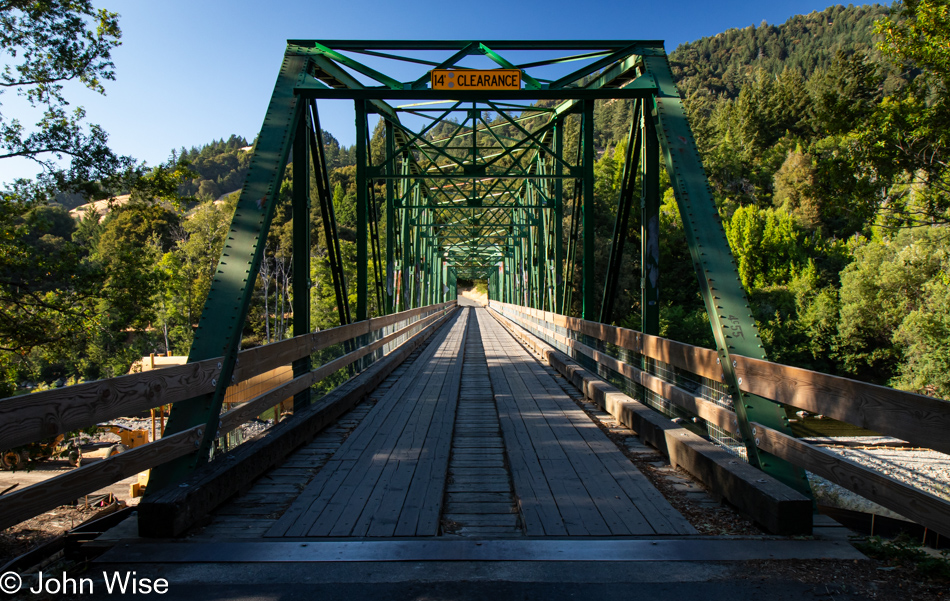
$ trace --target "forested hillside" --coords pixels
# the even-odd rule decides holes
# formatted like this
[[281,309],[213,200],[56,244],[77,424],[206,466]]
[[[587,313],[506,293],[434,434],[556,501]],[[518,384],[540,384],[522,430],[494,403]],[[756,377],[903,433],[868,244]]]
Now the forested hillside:
[[873,32],[873,22],[889,13],[886,7],[876,4],[858,7],[837,5],[820,12],[794,16],[781,25],[762,24],[739,29],[731,29],[717,35],[681,45],[670,54],[671,63],[682,94],[687,96],[701,89],[716,95],[736,96],[752,74],[758,69],[776,76],[786,70],[797,71],[807,78],[817,70],[830,68],[837,54],[876,54]]
[[[947,95],[950,67],[946,40],[950,31],[945,3],[904,3],[923,12],[919,22],[910,8],[875,29],[875,22],[889,13],[883,7],[838,7],[790,19],[786,24],[732,30],[682,46],[672,53],[674,68],[726,231],[772,360],[950,398],[950,182],[950,100]],[[662,258],[663,334],[689,343],[713,344],[668,182],[663,181]],[[596,165],[597,238],[610,238],[622,166],[627,106],[617,101],[602,103],[596,111],[603,154]],[[635,214],[624,259],[631,268],[622,270],[619,324],[639,327],[638,227]],[[600,247],[597,262],[605,265],[608,249]]]
[[[950,297],[948,285],[950,270],[950,172],[947,168],[950,137],[950,62],[946,45],[948,26],[945,4],[905,3],[921,12],[919,18],[908,8],[891,23],[882,22],[874,38],[880,46],[869,43],[881,8],[836,8],[794,19],[755,38],[762,53],[746,52],[747,66],[735,92],[716,82],[716,74],[739,70],[734,58],[720,61],[721,36],[676,51],[679,62],[708,46],[715,73],[687,67],[683,70],[688,109],[745,286],[749,290],[771,359],[950,397]],[[780,70],[774,54],[811,31],[813,44],[802,42]],[[732,33],[749,50],[750,29]],[[705,89],[696,85],[708,77]]]
[[[178,151],[172,149],[171,162],[186,166],[192,173],[179,187],[180,195],[187,197],[194,197],[201,200],[214,200],[238,190],[243,186],[250,160],[252,147],[243,137],[232,135],[227,140],[221,139],[202,146],[189,149],[183,147]],[[352,164],[355,160],[355,149],[340,148],[339,142],[329,132],[323,131],[326,148],[327,160],[331,170],[345,165]]]
[[[945,47],[950,28],[946,15],[931,22],[933,3],[920,1],[891,17],[884,7],[835,7],[774,25],[735,29],[679,47],[671,57],[726,232],[772,360],[950,398],[950,51]],[[7,389],[19,382],[102,377],[123,373],[137,356],[151,352],[187,353],[233,211],[234,192],[242,187],[250,156],[245,138],[234,136],[197,148],[180,150],[148,180],[164,193],[133,192],[132,201],[101,218],[90,213],[77,223],[58,205],[35,208],[12,227],[23,232],[21,257],[43,256],[42,266],[23,259],[19,287],[32,293],[4,298],[0,315],[0,364]],[[686,342],[709,345],[712,339],[666,173],[662,176],[661,262],[662,334]],[[244,338],[245,347],[293,335],[290,307],[291,219],[289,178],[282,189]],[[611,239],[631,109],[627,101],[605,101],[595,107],[597,238]],[[355,156],[327,132],[323,134],[348,281],[355,282]],[[324,328],[336,325],[335,300],[326,262],[321,215],[313,203],[311,263],[313,326]],[[617,324],[639,328],[639,224],[633,211],[615,313]],[[597,245],[598,302],[609,247]],[[573,117],[566,129],[566,148],[576,148],[578,126]],[[382,128],[375,129],[370,152],[380,152]],[[448,124],[429,133],[437,140]]]

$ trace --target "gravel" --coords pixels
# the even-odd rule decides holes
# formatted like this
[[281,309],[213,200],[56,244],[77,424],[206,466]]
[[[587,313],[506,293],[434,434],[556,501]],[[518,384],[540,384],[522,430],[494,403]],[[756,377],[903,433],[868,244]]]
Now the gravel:
[[[926,449],[892,446],[853,446],[861,439],[847,438],[822,440],[822,446],[827,450],[915,488],[927,492],[950,502],[950,455]],[[836,507],[902,519],[907,519],[817,475],[809,473],[809,479],[819,503]],[[887,445],[886,441],[869,441],[876,445]]]

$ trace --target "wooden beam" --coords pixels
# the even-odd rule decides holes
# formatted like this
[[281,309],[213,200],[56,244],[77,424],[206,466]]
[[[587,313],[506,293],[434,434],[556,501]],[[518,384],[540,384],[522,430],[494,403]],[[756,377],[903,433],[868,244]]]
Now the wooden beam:
[[678,342],[628,329],[537,310],[491,300],[491,305],[497,305],[526,317],[530,317],[540,320],[542,327],[550,331],[550,324],[577,332],[675,366],[705,377],[720,381],[723,373],[719,367],[717,353],[713,350]]
[[632,381],[636,382],[677,406],[713,424],[731,434],[735,434],[737,426],[735,412],[706,399],[695,395],[660,378],[575,341],[571,341],[574,349],[590,357],[598,363],[623,375]]
[[450,302],[427,306],[316,332],[305,334],[283,341],[246,350],[239,354],[238,365],[235,371],[235,381],[241,381],[280,366],[287,365],[304,356],[356,337],[366,335],[372,332],[423,314],[443,310],[455,300]]
[[81,467],[50,479],[0,497],[0,531],[63,504],[71,503],[83,496],[89,494],[113,483],[170,460],[194,452],[202,436],[202,426],[197,426],[182,432]]
[[760,360],[737,356],[737,373],[742,379],[742,388],[750,393],[826,416],[945,453],[950,453],[950,402],[935,398]]
[[812,504],[811,500],[777,480],[733,456],[720,447],[675,424],[667,418],[626,395],[597,376],[584,369],[565,354],[558,351],[493,310],[491,314],[511,332],[518,337],[582,391],[587,397],[637,433],[641,440],[655,447],[667,456],[672,464],[681,466],[702,482],[715,495],[720,496],[749,516],[770,532],[781,534],[810,534],[812,526]]
[[[859,425],[862,418],[872,420],[878,432],[902,432],[899,437],[912,442],[926,440],[931,448],[942,443],[936,436],[935,427],[941,427],[945,433],[950,423],[950,403],[928,397],[745,357],[736,357],[738,373],[743,376],[743,390]],[[759,424],[753,424],[759,448],[829,480],[946,536],[950,536],[950,502],[886,476],[832,452],[809,444]],[[735,413],[577,341],[549,331],[554,338],[576,351],[642,385],[667,400],[731,433],[736,433]],[[599,383],[584,370],[572,370],[572,380],[584,393],[614,415],[636,410],[623,404],[630,398],[603,391]],[[655,446],[666,443],[655,430],[650,438]],[[631,414],[627,419],[643,423],[644,416]],[[534,322],[522,320],[522,327],[537,326]],[[921,427],[917,420],[923,420],[927,426]]]
[[[950,429],[950,402],[931,397],[742,356],[735,356],[737,375],[742,378],[741,390],[778,402],[820,414],[945,453],[950,453],[950,439],[945,435]],[[525,307],[492,301],[492,305],[499,305],[524,317],[540,318],[541,324],[525,320],[521,324],[526,327],[543,327],[559,341],[579,349],[573,340],[556,333],[546,325],[552,323],[667,363],[720,382],[722,374],[714,351],[603,324],[550,314],[541,315]]]
[[213,382],[220,370],[217,359],[205,361],[98,381],[0,400],[0,449],[4,450],[113,419],[193,397],[197,393],[211,392],[214,388]]
[[950,502],[908,485],[900,481],[872,470],[828,450],[811,445],[753,422],[758,448],[800,466],[897,513],[945,536],[950,537]]
[[[0,451],[60,434],[191,398],[214,390],[220,367],[220,357],[209,360],[134,374],[0,400]],[[246,350],[239,354],[235,381],[247,379],[281,365],[287,365],[305,355],[352,338],[411,318],[426,312],[444,310],[456,301],[450,301],[319,332],[306,334],[287,341]]]
[[204,516],[268,470],[278,465],[295,449],[311,440],[317,433],[355,405],[374,389],[420,345],[456,313],[455,308],[366,370],[329,393],[318,402],[291,418],[266,431],[258,438],[237,447],[230,452],[227,460],[210,462],[175,487],[168,487],[138,505],[140,536],[159,537],[179,536],[200,521]]
[[425,326],[434,319],[440,317],[440,312],[421,319],[368,345],[340,357],[260,395],[222,415],[219,436],[236,428],[283,400],[292,396],[376,350],[391,341],[401,336],[409,334]]

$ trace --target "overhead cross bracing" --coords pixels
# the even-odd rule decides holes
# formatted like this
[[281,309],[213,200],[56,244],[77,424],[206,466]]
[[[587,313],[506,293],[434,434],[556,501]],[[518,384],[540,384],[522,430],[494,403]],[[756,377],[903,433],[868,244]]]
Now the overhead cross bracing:
[[[580,190],[582,179],[592,177],[592,163],[576,148],[564,147],[565,118],[596,98],[643,98],[656,89],[641,60],[644,55],[663,54],[662,44],[654,41],[542,42],[440,42],[406,43],[290,40],[288,50],[313,56],[314,68],[294,90],[302,96],[312,98],[356,98],[368,111],[380,114],[392,136],[383,157],[371,157],[365,176],[394,188],[391,199],[403,236],[421,237],[439,263],[445,262],[457,277],[469,279],[489,278],[501,268],[513,272],[527,261],[531,263],[532,281],[521,286],[522,278],[512,277],[511,284],[551,310],[563,310],[564,267],[559,235],[564,208],[561,200],[565,185]],[[428,86],[430,69],[467,71],[481,68],[517,69],[521,72],[524,90],[433,90]],[[395,244],[387,262],[405,278],[406,245]],[[417,102],[399,102],[413,97]],[[440,267],[431,261],[429,269]]]
[[[641,528],[639,494],[617,453],[557,389],[569,381],[585,396],[677,462],[688,459],[692,473],[718,487],[777,531],[808,532],[812,507],[803,467],[942,533],[948,532],[946,501],[791,437],[782,403],[860,425],[926,447],[946,451],[946,402],[771,363],[766,358],[661,44],[646,42],[294,42],[286,52],[186,366],[12,398],[0,403],[5,448],[172,402],[173,410],[163,438],[37,487],[2,495],[0,516],[9,524],[88,493],[123,470],[154,469],[138,515],[151,536],[184,531],[209,508],[222,504],[301,445],[307,452],[280,469],[308,471],[331,445],[368,470],[341,463],[333,473],[371,496],[361,497],[334,485],[324,491],[337,502],[308,504],[305,513],[315,519],[307,533],[389,527],[397,508],[420,534],[434,530],[434,503],[409,504],[410,490],[371,481],[376,473],[396,483],[414,480],[429,501],[445,494],[480,494],[487,507],[472,507],[473,496],[445,497],[447,521],[510,529],[515,500],[535,508],[523,516],[524,533],[553,533],[571,517],[579,532],[615,535]],[[659,338],[659,170],[666,170],[717,347],[714,351]],[[293,218],[293,338],[238,352],[269,229],[290,171]],[[632,111],[602,305],[594,306],[593,219],[594,100],[630,101]],[[497,324],[469,315],[472,338],[442,338],[445,354],[409,370],[406,385],[427,395],[392,393],[362,417],[389,426],[358,432],[359,424],[327,426],[368,396],[399,364],[452,324],[458,275],[488,278],[491,316],[521,343],[501,343]],[[347,278],[345,247],[338,236],[317,101],[326,98],[349,99],[356,113],[356,278]],[[609,325],[622,250],[634,204],[640,204],[641,331]],[[524,88],[486,91],[432,89],[425,81],[425,68],[474,69],[480,60],[521,72]],[[209,462],[212,442],[292,395],[295,411],[260,437]],[[327,257],[341,327],[311,332],[309,266]],[[293,378],[222,414],[225,392],[274,368],[292,366]],[[692,430],[718,428],[735,454],[655,413],[632,396],[685,410]],[[566,379],[554,387],[527,358],[522,343]],[[358,445],[388,433],[398,446]],[[319,203],[321,231],[312,229],[310,203]],[[387,519],[370,519],[377,501],[389,507]],[[418,473],[404,459],[414,456],[428,461]],[[435,397],[425,387],[440,382],[446,395]],[[416,68],[386,71],[379,63],[387,62]],[[647,519],[655,533],[671,531],[665,524]],[[316,385],[329,392],[317,401],[309,396]],[[499,490],[463,490],[477,481]],[[324,237],[322,249],[310,244],[310,233]],[[447,442],[454,405],[456,438]],[[519,52],[548,55],[515,60]],[[383,120],[371,136],[373,114]]]
[[[640,203],[641,328],[645,334],[659,334],[659,202],[661,161],[669,174],[696,274],[715,338],[726,389],[722,402],[736,410],[739,434],[751,461],[806,494],[805,472],[755,447],[752,421],[789,432],[786,416],[779,404],[741,392],[732,354],[766,358],[730,252],[663,46],[660,41],[380,41],[290,40],[238,204],[231,230],[189,354],[189,362],[224,357],[215,391],[177,405],[168,425],[172,433],[205,424],[199,453],[156,471],[154,482],[160,487],[178,480],[204,462],[213,442],[217,416],[234,367],[267,233],[278,201],[285,166],[293,158],[294,262],[294,331],[309,331],[309,206],[312,186],[323,217],[325,245],[341,324],[385,314],[441,303],[454,298],[457,279],[488,279],[491,299],[610,323],[631,206]],[[595,290],[594,178],[595,148],[594,102],[608,99],[632,104],[620,198],[603,294]],[[354,103],[356,134],[356,285],[345,274],[323,146],[318,101],[347,100]],[[518,73],[522,87],[479,89],[430,85],[434,73],[476,73],[498,68]],[[295,377],[309,373],[309,357],[294,363]],[[294,398],[301,408],[309,403],[308,390]]]

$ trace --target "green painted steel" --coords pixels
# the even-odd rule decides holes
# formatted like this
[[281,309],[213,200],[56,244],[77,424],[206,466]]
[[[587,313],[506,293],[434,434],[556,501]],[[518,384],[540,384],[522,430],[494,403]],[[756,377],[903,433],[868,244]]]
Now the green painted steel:
[[[719,349],[725,383],[731,388],[751,462],[807,492],[802,472],[757,451],[749,419],[787,431],[782,408],[762,398],[739,396],[731,355],[764,355],[672,77],[662,42],[627,40],[585,41],[380,41],[290,40],[223,254],[189,360],[224,356],[216,393],[176,405],[168,426],[172,433],[202,423],[209,427],[196,454],[155,470],[153,490],[178,480],[209,457],[223,395],[233,372],[234,360],[283,172],[293,148],[294,281],[294,330],[309,329],[309,172],[312,167],[341,324],[350,321],[348,295],[356,296],[355,320],[365,320],[375,313],[391,313],[441,301],[457,293],[458,279],[487,279],[492,299],[592,318],[597,311],[608,321],[622,262],[628,215],[636,196],[636,172],[641,174],[642,330],[658,333],[661,290],[658,237],[660,149],[683,217],[692,256]],[[624,169],[622,190],[602,305],[597,307],[594,181],[594,101],[636,102]],[[346,99],[354,103],[356,135],[356,281],[346,283],[315,99]],[[520,69],[525,87],[520,90],[431,90],[427,82],[430,68],[496,68]],[[370,139],[370,119],[382,118],[383,144]],[[294,363],[295,375],[310,369],[308,360]],[[576,141],[566,144],[568,132],[577,133]]]
[[318,112],[315,103],[311,100],[310,111],[312,126],[310,137],[311,161],[314,167],[318,198],[320,205],[325,237],[325,247],[329,264],[340,325],[345,325],[351,323],[351,317],[348,296],[345,287],[345,281],[340,244],[327,171]]
[[[309,142],[312,134],[306,112],[304,110],[304,117],[299,119],[293,142],[293,159],[292,204],[293,220],[292,229],[293,263],[292,286],[293,334],[297,336],[310,331],[310,197]],[[292,366],[294,377],[302,376],[311,370],[311,360],[308,356],[294,362]],[[294,410],[303,408],[310,404],[310,388],[294,395]]]
[[642,127],[640,116],[643,104],[637,101],[631,121],[625,153],[624,166],[621,181],[621,191],[618,201],[618,206],[607,267],[600,316],[600,323],[612,323],[613,306],[617,295],[624,248],[629,226],[629,216],[633,203],[634,186],[636,179],[635,173],[640,167],[640,147]]
[[194,454],[174,460],[152,470],[149,489],[150,494],[180,480],[207,461],[218,429],[220,412],[226,390],[231,380],[244,325],[264,249],[264,244],[277,202],[281,179],[291,150],[293,133],[305,113],[305,102],[292,92],[307,73],[308,59],[288,51],[284,58],[247,174],[245,185],[241,192],[218,266],[195,334],[188,361],[193,362],[219,357],[223,358],[214,393],[175,403],[164,432],[172,434],[200,425],[205,426],[202,442]]
[[740,431],[748,453],[749,461],[797,490],[810,495],[810,489],[804,470],[758,449],[750,420],[791,435],[784,407],[774,402],[740,392],[731,354],[766,359],[765,351],[733,258],[724,231],[681,100],[676,89],[668,62],[664,55],[645,57],[646,75],[655,79],[659,91],[655,101],[657,131],[683,223],[691,255],[716,342],[724,381],[729,387]]
[[594,238],[595,207],[594,202],[594,162],[595,158],[594,139],[594,100],[585,100],[582,126],[583,138],[583,161],[584,165],[583,186],[583,255],[582,284],[583,298],[581,315],[583,319],[593,320],[596,311],[595,302],[595,275]]
[[357,99],[355,103],[356,123],[356,204],[357,254],[357,292],[356,321],[361,321],[367,319],[368,311],[367,301],[368,293],[368,258],[367,253],[368,231],[368,188],[366,176],[367,158],[367,143],[368,131],[366,107],[363,101]]
[[642,112],[642,164],[641,223],[641,331],[647,334],[660,335],[660,290],[659,285],[660,273],[660,229],[659,218],[660,204],[659,143],[652,106]]
[[[396,237],[395,208],[394,204],[396,195],[394,180],[386,180],[386,272],[387,276],[386,297],[386,307],[385,312],[389,314],[397,311],[395,294],[396,282],[396,267],[395,263],[396,251]],[[386,130],[386,151],[388,156],[393,156],[395,152],[394,137],[394,128],[392,123],[387,121],[385,125]],[[397,167],[394,160],[389,166],[389,170],[394,174]]]

